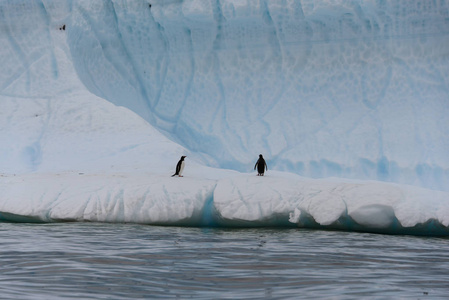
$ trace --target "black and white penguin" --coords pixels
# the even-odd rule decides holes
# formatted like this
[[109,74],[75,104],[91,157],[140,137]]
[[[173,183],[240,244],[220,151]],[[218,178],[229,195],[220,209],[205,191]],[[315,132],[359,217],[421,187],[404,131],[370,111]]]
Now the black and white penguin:
[[184,158],[187,156],[181,156],[181,158],[178,162],[176,166],[176,170],[175,175],[174,173],[171,177],[178,175],[178,177],[182,177],[182,173],[185,166],[185,163]]
[[267,165],[261,153],[259,156],[259,158],[255,165],[254,170],[257,166],[258,175],[256,176],[264,176],[265,169],[266,171],[267,169]]

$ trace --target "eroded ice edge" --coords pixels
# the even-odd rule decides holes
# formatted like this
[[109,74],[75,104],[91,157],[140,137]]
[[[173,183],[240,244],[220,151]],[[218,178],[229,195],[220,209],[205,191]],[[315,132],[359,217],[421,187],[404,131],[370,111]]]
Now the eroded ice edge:
[[449,218],[448,193],[409,186],[371,181],[346,181],[339,179],[309,179],[286,173],[271,172],[262,178],[254,175],[230,173],[218,175],[219,179],[205,179],[198,176],[181,178],[159,175],[122,173],[112,174],[76,173],[42,174],[4,177],[0,185],[3,200],[0,205],[0,220],[18,222],[56,222],[77,221],[100,222],[126,222],[159,225],[240,227],[274,226],[279,227],[323,228],[399,234],[449,235]]

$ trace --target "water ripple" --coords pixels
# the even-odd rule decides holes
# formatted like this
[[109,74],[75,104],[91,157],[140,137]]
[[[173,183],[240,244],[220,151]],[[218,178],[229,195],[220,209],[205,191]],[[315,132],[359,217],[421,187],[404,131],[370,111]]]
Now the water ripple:
[[182,298],[246,298],[250,299],[271,298],[312,298],[355,299],[360,297],[379,298],[420,298],[428,295],[434,299],[445,298],[449,291],[449,238],[437,238],[401,236],[295,229],[228,229],[161,227],[138,225],[82,223],[52,224],[16,224],[0,223],[0,238],[2,245],[0,252],[0,295],[10,299],[67,299],[72,298],[107,299]]

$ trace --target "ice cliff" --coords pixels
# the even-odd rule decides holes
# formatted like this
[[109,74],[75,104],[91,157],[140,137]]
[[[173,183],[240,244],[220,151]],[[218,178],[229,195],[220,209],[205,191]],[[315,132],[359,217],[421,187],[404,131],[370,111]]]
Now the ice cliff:
[[[2,69],[0,81],[2,104],[6,97],[23,98],[20,102],[33,102],[32,98],[44,98],[73,86],[74,76],[92,93],[117,105],[129,108],[172,139],[193,152],[202,153],[208,164],[247,172],[260,152],[269,158],[271,168],[317,178],[331,176],[390,181],[446,190],[449,179],[449,82],[449,5],[444,1],[266,1],[216,1],[202,0],[180,1],[58,1],[2,1],[0,8],[1,19]],[[12,114],[3,106],[2,123]],[[9,160],[10,153],[3,153],[1,160]]]
[[189,150],[206,154],[220,167],[248,171],[258,153],[264,153],[273,168],[316,178],[332,176],[381,180],[405,183],[440,189],[447,189],[449,170],[449,5],[442,1],[195,1],[77,1],[72,5],[68,26],[67,39],[79,78],[93,93],[118,105],[130,108],[159,129],[166,132]]

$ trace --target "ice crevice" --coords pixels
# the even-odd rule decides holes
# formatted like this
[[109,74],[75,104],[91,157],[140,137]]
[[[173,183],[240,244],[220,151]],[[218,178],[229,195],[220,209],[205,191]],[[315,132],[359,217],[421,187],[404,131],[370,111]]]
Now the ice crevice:
[[[133,80],[138,74],[133,67],[132,60],[131,62],[128,55],[124,43],[119,43],[117,48],[109,44],[107,40],[104,40],[102,34],[98,32],[97,28],[91,20],[90,21],[89,14],[84,10],[84,14],[91,27],[94,34],[103,51],[102,52],[109,63],[114,67],[118,74],[120,74],[124,80],[134,87],[143,94],[142,87],[135,87],[135,80]],[[117,27],[117,17],[114,8],[113,1],[108,1],[109,5],[111,5],[112,16],[113,20],[112,24],[113,24],[115,28],[114,32],[119,36],[114,40],[123,41],[120,37],[120,33]],[[126,57],[120,58],[124,61],[122,62],[119,60],[120,56],[117,56],[114,52],[119,51],[124,53]],[[126,66],[129,62],[132,69],[128,71],[128,69]]]
[[175,120],[180,120],[181,118],[182,113],[186,106],[186,104],[188,100],[191,95],[191,92],[195,75],[195,60],[193,48],[192,34],[190,29],[186,29],[186,35],[188,36],[189,42],[188,50],[189,56],[190,68],[190,72],[188,80],[185,88],[185,92],[183,94],[183,99],[179,109],[174,118],[175,123],[177,121]]
[[[165,29],[160,22],[156,21],[156,19],[150,11],[149,17],[150,21],[156,24],[159,29],[157,32],[159,37],[163,42],[163,48],[162,55],[160,54],[163,59],[159,59],[160,61],[164,61],[160,64],[162,65],[160,85],[157,88],[157,92],[152,104],[152,108],[155,109],[158,105],[162,95],[163,89],[165,85],[167,78],[167,74],[170,63],[170,59],[169,50],[170,50],[169,43],[165,34]],[[154,112],[160,117],[157,113],[157,110]]]
[[58,78],[58,65],[55,53],[54,43],[53,42],[50,31],[51,29],[51,16],[48,12],[43,1],[41,1],[39,5],[40,9],[41,7],[41,12],[45,21],[47,29],[46,32],[47,39],[52,47],[51,48],[50,52],[51,58],[51,66],[54,80]]
[[115,28],[114,28],[118,35],[118,39],[121,43],[120,44],[120,48],[122,48],[125,55],[125,61],[128,61],[131,67],[130,73],[133,74],[136,79],[137,83],[137,87],[136,88],[140,94],[142,99],[146,102],[148,107],[152,107],[150,100],[149,102],[150,97],[148,95],[144,82],[142,78],[142,73],[141,69],[138,65],[129,51],[126,44],[123,42],[123,38],[121,32],[119,28],[119,17],[118,19],[117,14],[114,3],[112,0],[110,2],[112,6],[112,13],[114,21],[113,24]]

